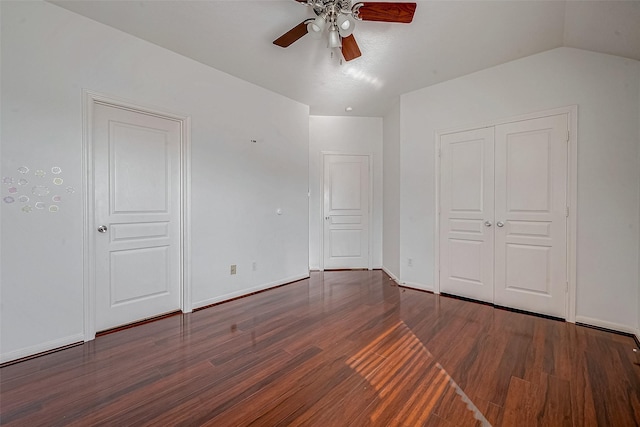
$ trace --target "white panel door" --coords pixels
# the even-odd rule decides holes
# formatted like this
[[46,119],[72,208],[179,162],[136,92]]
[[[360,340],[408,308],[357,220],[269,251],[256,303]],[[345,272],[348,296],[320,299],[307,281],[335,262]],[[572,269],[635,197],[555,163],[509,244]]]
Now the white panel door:
[[567,146],[568,115],[559,115],[496,126],[495,154],[496,158],[495,177],[496,181],[495,202],[495,245],[496,249],[495,276],[495,304],[565,318],[566,314],[565,304],[567,275],[566,254]]
[[106,105],[96,104],[93,117],[93,152],[95,203],[94,208],[96,229],[95,244],[95,314],[96,330],[100,331],[180,309],[180,155],[181,125],[178,121]]
[[494,207],[494,153],[493,146],[494,132],[493,128],[480,129],[444,135],[440,138],[441,150],[440,245],[440,290],[443,292],[489,302],[493,302],[493,254],[494,240],[493,229]]
[[369,260],[369,157],[365,155],[340,155],[324,154],[324,170],[323,197],[324,201],[323,216],[324,220],[323,243],[324,269],[359,268],[369,268]]

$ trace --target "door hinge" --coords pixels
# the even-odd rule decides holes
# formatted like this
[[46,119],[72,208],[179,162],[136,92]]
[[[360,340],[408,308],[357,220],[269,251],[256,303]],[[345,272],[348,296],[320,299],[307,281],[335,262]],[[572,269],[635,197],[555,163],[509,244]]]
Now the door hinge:
[[440,149],[438,149],[438,157],[441,158],[442,152],[442,150]]
[[569,287],[569,283],[567,282],[569,281],[565,282],[565,293],[568,293]]
[[569,142],[570,140],[570,132],[571,131],[567,130],[566,138],[566,142]]
[[569,217],[569,208],[567,205],[566,210],[566,217]]

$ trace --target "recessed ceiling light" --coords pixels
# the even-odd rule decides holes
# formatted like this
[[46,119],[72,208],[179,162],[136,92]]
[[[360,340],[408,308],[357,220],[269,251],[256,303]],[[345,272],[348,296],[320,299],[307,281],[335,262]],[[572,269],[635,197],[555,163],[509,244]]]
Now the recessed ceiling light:
[[345,110],[346,112],[350,112],[354,109],[353,108],[349,106],[350,107],[346,107]]

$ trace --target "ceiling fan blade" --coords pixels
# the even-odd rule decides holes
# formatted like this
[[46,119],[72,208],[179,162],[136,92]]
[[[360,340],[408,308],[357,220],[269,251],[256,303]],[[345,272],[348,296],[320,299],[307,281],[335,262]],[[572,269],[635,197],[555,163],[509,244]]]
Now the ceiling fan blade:
[[281,36],[272,43],[276,45],[285,48],[289,46],[296,41],[302,37],[307,34],[307,21],[302,22]]
[[365,2],[364,2],[363,1],[357,12],[359,19],[366,21],[376,21],[402,23],[408,23],[412,22],[416,7],[416,3]]
[[353,35],[349,35],[348,37],[342,37],[342,54],[345,60],[346,61],[350,61],[357,58],[361,56],[361,52],[357,43]]

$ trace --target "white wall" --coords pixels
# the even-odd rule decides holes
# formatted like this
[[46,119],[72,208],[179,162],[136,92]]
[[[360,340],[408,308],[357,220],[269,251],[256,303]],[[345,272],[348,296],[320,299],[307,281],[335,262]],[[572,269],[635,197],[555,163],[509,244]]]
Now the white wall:
[[[637,89],[640,78],[640,62],[623,58],[568,48],[558,48],[401,96],[401,204],[401,279],[428,289],[434,285],[434,223],[435,219],[434,154],[434,133],[438,130],[461,126],[574,104],[578,104],[578,157],[577,320],[625,330],[637,328],[638,320],[639,199],[638,132],[639,103]],[[410,257],[414,259],[414,267],[407,267],[406,260]]]
[[400,121],[401,113],[399,101],[392,108],[383,119],[383,192],[384,196],[383,201],[383,264],[385,271],[395,279],[400,278],[400,215],[401,211],[400,200]]
[[[640,251],[639,249],[638,260],[638,307],[636,325],[636,331],[635,333],[638,340],[640,340]],[[638,168],[640,171],[640,109],[639,107],[638,126]],[[639,100],[638,102],[640,106],[640,79],[638,79],[638,86]],[[638,187],[639,192],[638,199],[640,205],[640,181]],[[640,227],[638,227],[638,240],[640,243]],[[639,223],[640,221],[640,206],[639,208]]]
[[309,121],[309,181],[310,185],[309,240],[309,265],[311,269],[319,269],[322,208],[322,197],[320,164],[322,151],[328,151],[352,154],[373,154],[373,193],[372,210],[373,216],[370,223],[373,228],[373,239],[371,243],[373,268],[380,268],[382,264],[382,156],[383,122],[382,118],[324,116],[310,116]]
[[[1,262],[1,361],[9,360],[83,339],[83,274],[82,125],[81,93],[83,88],[161,109],[188,115],[192,118],[192,300],[194,307],[308,275],[308,107],[48,3],[2,1],[2,84],[1,175],[19,178],[18,167],[26,165],[32,170],[62,167],[64,182],[78,191],[66,195],[57,214],[44,211],[21,212],[22,204],[0,202],[2,211]],[[229,276],[229,264],[238,264],[238,275]],[[2,197],[6,197],[9,186],[2,183]],[[258,271],[250,271],[255,260]],[[279,207],[284,215],[275,215]]]

